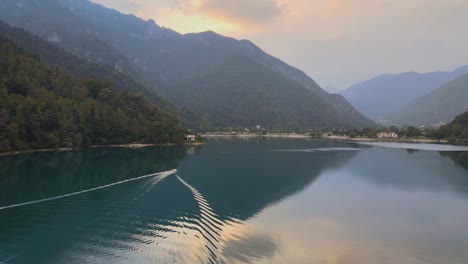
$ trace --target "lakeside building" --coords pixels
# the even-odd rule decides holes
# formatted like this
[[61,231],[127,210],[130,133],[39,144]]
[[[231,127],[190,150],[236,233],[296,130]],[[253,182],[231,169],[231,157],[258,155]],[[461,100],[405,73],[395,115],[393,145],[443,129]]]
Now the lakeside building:
[[194,135],[187,135],[186,138],[187,141],[192,141],[192,142],[196,141],[196,136]]
[[394,132],[381,132],[377,134],[377,138],[384,139],[398,139],[398,134]]

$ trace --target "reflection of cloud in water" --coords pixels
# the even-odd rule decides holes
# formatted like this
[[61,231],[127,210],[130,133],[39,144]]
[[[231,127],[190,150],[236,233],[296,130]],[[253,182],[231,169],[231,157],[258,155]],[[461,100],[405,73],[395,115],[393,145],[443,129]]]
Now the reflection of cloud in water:
[[[468,256],[465,249],[468,237],[465,227],[467,216],[465,201],[449,193],[425,192],[404,192],[394,189],[390,189],[384,192],[355,179],[351,183],[346,173],[327,172],[322,176],[315,186],[270,210],[265,211],[248,224],[273,236],[281,245],[271,260],[265,263],[318,263],[341,264],[375,264],[406,263],[410,264],[433,263],[464,263]],[[331,190],[336,195],[330,195]]]
[[404,190],[425,189],[434,191],[453,190],[458,191],[464,194],[468,195],[468,177],[466,177],[466,170],[460,167],[453,166],[453,163],[448,152],[444,152],[420,151],[409,153],[403,150],[398,150],[380,149],[376,148],[361,152],[350,160],[340,169],[350,173],[357,177],[382,187],[390,187]]
[[191,191],[199,207],[200,211],[199,231],[205,241],[204,247],[208,251],[205,255],[210,263],[231,263],[235,260],[248,263],[253,259],[258,259],[271,258],[277,247],[270,236],[256,232],[253,230],[249,230],[245,223],[237,219],[220,220],[218,216],[211,208],[209,203],[198,190],[185,181],[179,175],[177,179]]
[[278,246],[275,242],[272,237],[267,234],[259,233],[251,233],[237,239],[228,240],[223,251],[224,256],[229,260],[229,263],[236,262],[250,263],[253,260],[267,260],[273,257],[275,252],[278,248]]

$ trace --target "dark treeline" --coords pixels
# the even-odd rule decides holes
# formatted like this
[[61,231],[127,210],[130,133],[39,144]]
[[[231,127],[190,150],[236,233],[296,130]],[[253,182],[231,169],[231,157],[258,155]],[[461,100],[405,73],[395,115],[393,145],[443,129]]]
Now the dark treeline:
[[353,129],[335,129],[328,133],[330,134],[339,135],[353,137],[362,137],[377,138],[377,135],[381,132],[393,132],[397,134],[401,138],[416,138],[424,136],[427,136],[427,134],[430,130],[421,129],[413,126],[405,127],[390,126],[390,127],[369,128]]
[[442,126],[431,134],[433,138],[442,139],[446,139],[450,142],[459,142],[468,143],[468,111],[457,116],[452,122],[446,125]]
[[5,151],[44,148],[73,147],[85,147],[91,145],[122,144],[135,142],[146,143],[166,143],[170,142],[179,143],[184,141],[185,130],[181,127],[177,118],[173,115],[159,109],[138,95],[128,92],[117,92],[111,82],[94,79],[81,79],[61,69],[49,66],[40,62],[37,58],[26,56],[23,51],[13,44],[5,40],[0,40],[0,152]]

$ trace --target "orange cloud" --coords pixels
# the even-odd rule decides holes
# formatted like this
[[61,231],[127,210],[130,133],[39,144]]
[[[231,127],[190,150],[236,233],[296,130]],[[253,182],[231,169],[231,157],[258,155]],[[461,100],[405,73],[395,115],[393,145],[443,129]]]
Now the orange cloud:
[[[251,31],[259,28],[276,20],[283,13],[284,5],[279,4],[278,0],[258,0],[254,1],[248,0],[179,0],[173,7],[172,12],[182,14],[176,19],[191,21],[190,26],[198,25],[196,29],[204,28],[207,30],[221,31],[222,33],[246,31]],[[195,32],[200,30],[191,30]],[[185,31],[185,26],[182,30]],[[174,22],[174,19],[170,19]]]
[[182,33],[198,32],[212,30],[224,35],[251,40],[268,52],[303,70],[321,83],[344,87],[383,73],[394,73],[406,71],[418,71],[422,72],[453,69],[468,62],[468,55],[461,52],[468,44],[468,38],[463,26],[468,22],[468,1],[464,0],[443,1],[439,0],[258,0],[91,0],[127,13],[132,13],[145,19],[153,19],[160,25],[165,26]]

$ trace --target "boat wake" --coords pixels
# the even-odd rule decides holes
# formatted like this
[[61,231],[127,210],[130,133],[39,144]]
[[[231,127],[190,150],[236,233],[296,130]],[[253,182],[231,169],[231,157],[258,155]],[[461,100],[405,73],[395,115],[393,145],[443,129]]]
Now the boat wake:
[[98,187],[85,190],[67,194],[48,198],[32,201],[21,203],[0,207],[0,210],[3,210],[18,207],[35,204],[40,203],[56,200],[73,196],[91,192],[103,189],[122,184],[129,182],[140,180],[146,178],[155,177],[155,184],[161,181],[167,177],[176,173],[178,171],[175,169],[171,170],[147,175],[122,181],[117,182],[110,184]]
[[203,237],[206,242],[205,245],[206,250],[209,252],[206,256],[210,263],[227,263],[223,256],[220,252],[222,248],[222,241],[220,233],[222,232],[224,224],[222,222],[219,218],[213,211],[208,202],[201,193],[192,186],[186,182],[177,174],[177,179],[191,191],[199,207],[200,213],[200,220],[199,225],[201,229],[199,232]]
[[352,148],[340,147],[336,147],[334,148],[320,148],[302,149],[286,149],[270,150],[268,151],[277,152],[323,152],[342,151],[360,151],[364,149],[358,148]]

